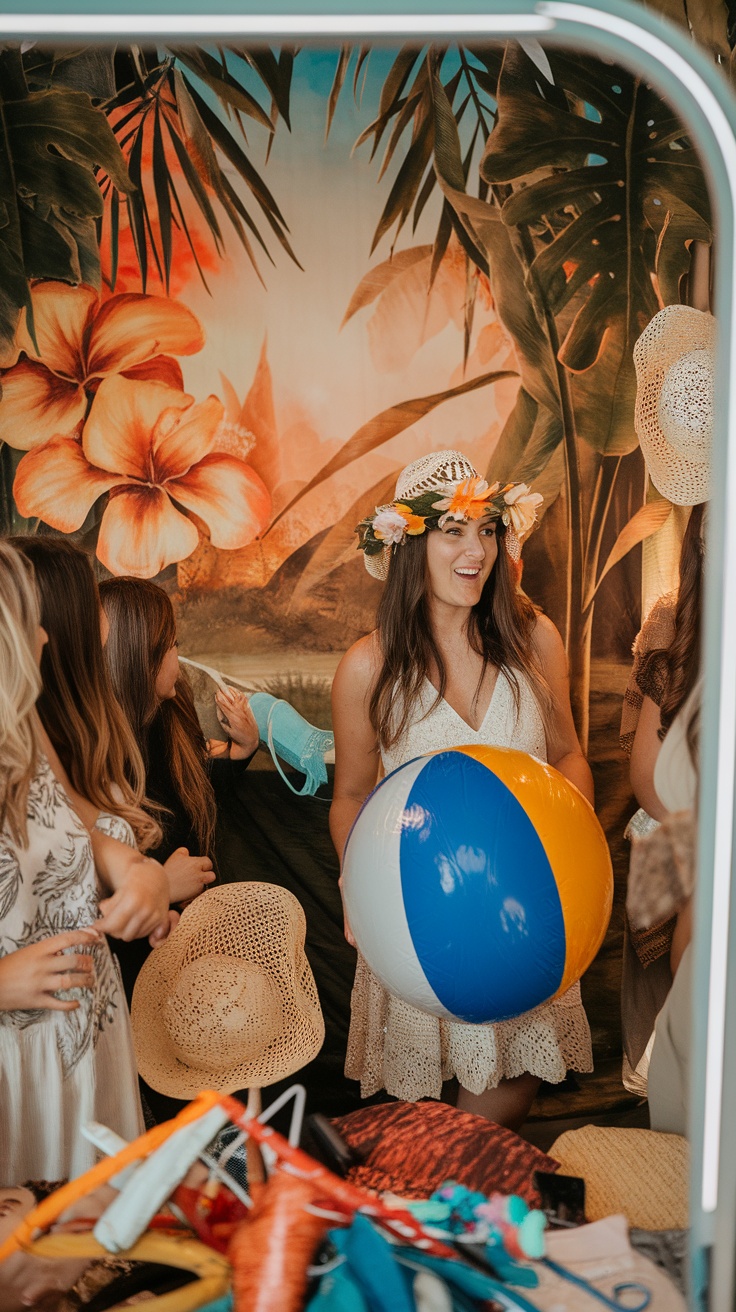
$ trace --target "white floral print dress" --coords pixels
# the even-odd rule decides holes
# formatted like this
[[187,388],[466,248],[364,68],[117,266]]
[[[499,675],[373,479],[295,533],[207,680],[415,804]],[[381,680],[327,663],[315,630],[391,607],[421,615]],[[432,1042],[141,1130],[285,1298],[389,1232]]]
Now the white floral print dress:
[[[81,1004],[75,1011],[26,1010],[0,1011],[0,1183],[11,1185],[30,1179],[58,1179],[77,1176],[94,1164],[99,1154],[81,1135],[81,1127],[89,1120],[101,1121],[129,1141],[144,1130],[129,1015],[117,968],[105,939],[93,948],[95,980],[93,990],[74,989],[59,996],[77,998]],[[89,835],[43,756],[28,795],[28,847],[18,846],[6,830],[0,833],[0,957],[61,932],[90,926],[98,919],[100,892]],[[125,820],[102,814],[97,824],[115,837],[132,843],[132,834]]]
[[[453,1078],[475,1095],[526,1072],[554,1084],[563,1080],[568,1068],[583,1072],[593,1070],[590,1030],[577,983],[556,999],[509,1021],[483,1025],[446,1021],[420,1011],[387,992],[359,953],[351,1004],[351,1016],[345,1072],[348,1077],[360,1081],[362,1097],[369,1097],[382,1088],[399,1099],[411,1101],[426,1097],[440,1098],[443,1081]],[[528,681],[518,672],[519,696],[518,710],[510,679],[500,670],[483,723],[474,731],[443,698],[436,703],[436,691],[427,681],[407,730],[390,751],[382,754],[386,774],[408,761],[430,752],[473,743],[512,747],[546,761],[546,742],[542,718]]]

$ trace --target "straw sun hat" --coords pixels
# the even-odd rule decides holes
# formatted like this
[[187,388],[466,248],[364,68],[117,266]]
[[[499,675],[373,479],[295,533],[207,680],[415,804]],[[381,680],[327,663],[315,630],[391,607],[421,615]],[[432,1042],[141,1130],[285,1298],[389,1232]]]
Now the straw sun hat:
[[239,1089],[264,1087],[301,1069],[320,1051],[324,1038],[324,1025],[313,975],[304,952],[306,921],[301,905],[289,891],[267,883],[247,882],[211,888],[188,905],[171,937],[148,957],[136,982],[130,1011],[139,1073],[152,1088],[169,1096],[188,1100],[207,1087],[228,1094]]
[[710,471],[714,389],[716,322],[713,316],[688,306],[676,304],[666,307],[655,315],[635,344],[633,355],[637,378],[635,426],[651,481],[663,497],[677,505],[692,506],[706,501],[710,495]]
[[549,1155],[559,1162],[561,1174],[583,1177],[586,1188],[585,1210],[588,1221],[593,1222],[616,1213],[624,1213],[631,1226],[648,1230],[685,1229],[688,1225],[689,1150],[687,1140],[678,1135],[637,1128],[587,1126],[563,1133],[549,1149]]
[[[393,500],[404,501],[434,490],[441,491],[447,487],[477,476],[477,472],[465,455],[455,449],[445,449],[432,452],[410,463],[399,473]],[[378,556],[364,554],[364,564],[369,574],[382,581],[387,578],[392,548],[386,547]]]

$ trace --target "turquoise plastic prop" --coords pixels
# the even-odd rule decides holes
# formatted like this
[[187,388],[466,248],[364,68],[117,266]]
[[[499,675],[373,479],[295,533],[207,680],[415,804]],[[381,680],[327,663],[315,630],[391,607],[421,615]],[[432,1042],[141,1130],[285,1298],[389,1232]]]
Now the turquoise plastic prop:
[[[328,780],[324,755],[335,747],[333,733],[313,726],[288,702],[265,692],[256,692],[249,696],[249,705],[258,725],[260,740],[269,750],[277,770],[288,787],[298,796],[312,795]],[[295,788],[283,769],[279,758],[306,776],[302,789]]]

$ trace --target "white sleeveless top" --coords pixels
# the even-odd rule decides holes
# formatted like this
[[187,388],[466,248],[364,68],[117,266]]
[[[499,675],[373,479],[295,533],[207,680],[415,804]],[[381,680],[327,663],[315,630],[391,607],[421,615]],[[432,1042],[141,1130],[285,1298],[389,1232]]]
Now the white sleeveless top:
[[516,748],[546,762],[546,738],[540,710],[527,679],[519,672],[516,689],[510,675],[499,671],[487,711],[479,728],[475,730],[442,698],[438,699],[437,690],[426,679],[417,702],[415,714],[400,740],[381,755],[386,774],[409,760],[429,752],[477,743]]
[[[371,1096],[383,1088],[397,1098],[413,1101],[423,1097],[440,1098],[443,1081],[456,1077],[461,1085],[475,1095],[527,1072],[554,1084],[564,1079],[567,1069],[593,1070],[590,1032],[577,983],[560,997],[514,1019],[495,1024],[477,1025],[446,1021],[420,1011],[386,992],[359,953],[351,1004],[351,1020],[345,1071],[347,1076],[360,1081],[362,1097]],[[410,723],[398,742],[381,756],[386,773],[417,756],[470,743],[512,747],[546,761],[546,740],[542,716],[528,680],[518,671],[515,689],[512,676],[500,670],[484,720],[474,731],[427,681],[421,691]]]

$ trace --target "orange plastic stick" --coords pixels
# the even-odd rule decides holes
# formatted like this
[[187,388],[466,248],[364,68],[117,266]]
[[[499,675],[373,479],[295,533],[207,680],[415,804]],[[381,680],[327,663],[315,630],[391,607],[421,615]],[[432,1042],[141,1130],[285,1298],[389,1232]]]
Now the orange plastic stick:
[[45,1199],[22,1220],[17,1228],[0,1247],[0,1263],[17,1250],[28,1246],[37,1230],[46,1231],[70,1205],[86,1197],[125,1167],[152,1153],[177,1130],[195,1121],[220,1102],[220,1095],[212,1091],[204,1091],[171,1121],[155,1127],[127,1145],[118,1153],[98,1163],[83,1175],[69,1182]]

